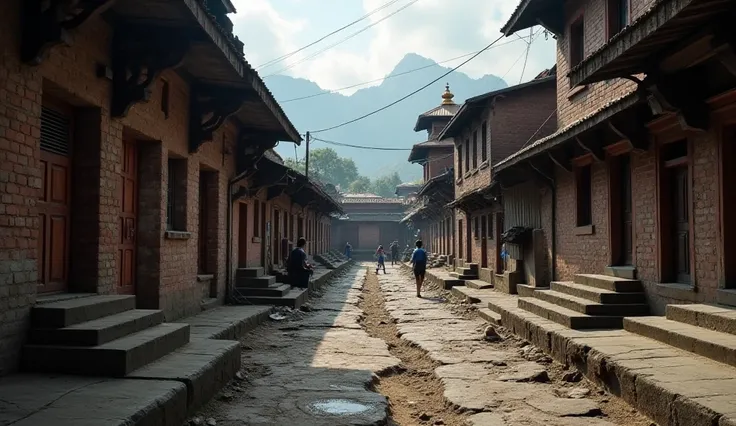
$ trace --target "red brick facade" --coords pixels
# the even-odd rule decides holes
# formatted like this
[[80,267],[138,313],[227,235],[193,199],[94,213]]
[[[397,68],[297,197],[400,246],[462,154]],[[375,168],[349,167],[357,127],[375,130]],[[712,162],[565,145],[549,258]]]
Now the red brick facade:
[[[260,98],[241,108],[251,116],[263,117],[263,122],[243,122],[236,114],[215,129],[210,140],[193,150],[191,109],[195,80],[166,69],[151,83],[148,101],[134,103],[123,117],[112,117],[114,91],[110,80],[111,42],[117,30],[114,25],[95,15],[69,33],[70,44],[52,47],[37,66],[22,63],[18,53],[22,43],[21,0],[9,0],[0,5],[0,22],[4,30],[0,49],[0,231],[0,376],[15,369],[32,307],[38,297],[50,292],[135,293],[138,307],[162,309],[168,321],[199,312],[202,299],[225,300],[228,277],[239,265],[239,226],[241,210],[252,224],[255,198],[234,203],[230,215],[230,181],[248,165],[238,161],[244,147],[241,133],[259,127],[249,138],[272,145],[277,140],[298,140],[298,134],[264,88],[254,89]],[[327,250],[329,243],[330,219],[298,207],[283,197],[264,203],[269,222],[277,209],[291,215],[304,214],[312,253]],[[246,266],[264,263],[255,229],[249,225]],[[248,66],[236,54],[226,58],[218,49],[231,48],[229,43],[208,45],[216,57],[237,63],[231,74]],[[69,141],[68,147],[41,147],[51,136]],[[229,229],[232,233],[231,261],[227,261]],[[233,35],[216,33],[224,39]]]
[[[572,280],[577,273],[603,273],[606,267],[631,264],[644,284],[648,300],[655,313],[661,314],[668,303],[701,302],[736,305],[736,293],[732,290],[735,277],[729,265],[733,262],[733,235],[727,219],[734,209],[728,189],[735,183],[728,167],[735,153],[729,148],[736,120],[734,78],[730,74],[718,75],[704,71],[699,76],[720,79],[717,84],[706,85],[703,79],[687,78],[690,90],[702,97],[689,99],[686,106],[697,105],[697,114],[705,113],[707,120],[697,121],[693,112],[684,113],[676,104],[658,111],[631,95],[623,97],[637,88],[637,83],[621,78],[571,87],[570,76],[586,72],[595,73],[597,68],[571,67],[572,25],[583,21],[583,62],[590,60],[608,43],[621,42],[611,38],[605,0],[589,0],[581,2],[566,2],[564,24],[557,38],[557,95],[559,135],[540,141],[539,148],[521,151],[502,163],[499,179],[509,179],[509,166],[519,167],[531,160],[540,166],[549,160],[543,144],[555,144],[555,163],[550,169],[556,197],[543,196],[541,210],[544,233],[554,237],[556,244],[548,249],[551,259],[554,252],[554,280]],[[631,210],[631,259],[621,260],[622,245],[619,191],[623,181],[619,167],[625,160],[629,163]],[[685,66],[673,55],[666,60],[670,79],[684,72],[695,73],[718,66],[718,59]],[[633,23],[651,9],[653,0],[631,0],[628,22]],[[590,223],[579,223],[580,208],[590,196]],[[589,196],[578,183],[586,179],[580,173],[590,167]],[[642,131],[614,132],[634,121]],[[683,56],[706,54],[691,46]],[[616,55],[609,57],[594,58],[600,65],[616,59]],[[677,231],[683,239],[678,243],[673,235],[674,223],[679,220]],[[582,149],[596,144],[605,146],[599,151]],[[639,84],[640,91],[650,90],[646,84]],[[540,185],[550,185],[537,176]],[[587,134],[590,129],[603,133]],[[554,225],[551,212],[556,209]],[[653,23],[648,30],[657,31]],[[608,114],[602,122],[595,121]]]

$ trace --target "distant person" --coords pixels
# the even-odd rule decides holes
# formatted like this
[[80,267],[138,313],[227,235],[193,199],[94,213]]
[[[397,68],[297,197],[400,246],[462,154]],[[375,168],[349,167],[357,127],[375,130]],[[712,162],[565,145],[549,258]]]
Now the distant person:
[[384,273],[385,274],[386,274],[385,263],[385,254],[386,256],[384,249],[382,245],[379,245],[375,254],[377,259],[376,275],[380,271],[378,270],[382,269]]
[[291,251],[287,264],[287,271],[291,285],[302,288],[309,288],[309,280],[314,271],[312,266],[307,261],[307,255],[304,249],[306,245],[306,239],[302,237],[297,240],[297,247]]
[[424,280],[426,271],[427,261],[427,255],[426,251],[422,248],[423,244],[421,240],[417,240],[415,244],[416,248],[412,253],[411,262],[413,270],[414,275],[416,279],[416,286],[417,292],[416,296],[421,298],[421,290]]
[[349,242],[346,242],[345,251],[345,256],[351,261],[352,247]]
[[399,246],[398,241],[394,241],[390,246],[391,258],[391,262],[392,266],[399,262]]

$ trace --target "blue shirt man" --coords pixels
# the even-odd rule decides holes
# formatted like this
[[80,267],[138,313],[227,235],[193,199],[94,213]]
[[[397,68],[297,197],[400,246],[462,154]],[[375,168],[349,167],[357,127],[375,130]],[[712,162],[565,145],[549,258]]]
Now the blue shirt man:
[[413,271],[416,279],[417,297],[421,297],[421,289],[425,276],[427,261],[427,252],[422,248],[423,244],[421,240],[417,240],[415,244],[416,248],[412,253],[411,262],[413,266]]

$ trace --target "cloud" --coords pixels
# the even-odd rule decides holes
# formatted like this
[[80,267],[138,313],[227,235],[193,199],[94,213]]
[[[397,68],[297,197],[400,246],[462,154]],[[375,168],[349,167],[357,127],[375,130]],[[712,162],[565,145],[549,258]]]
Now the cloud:
[[[379,23],[354,40],[333,48],[284,72],[284,74],[310,79],[328,90],[383,77],[408,53],[416,53],[438,62],[479,50],[501,35],[500,28],[516,7],[516,0],[463,0],[452,2],[444,0],[419,0],[406,9]],[[278,2],[283,7],[282,0],[236,0],[237,14],[234,20],[237,32],[246,43],[246,59],[257,65],[294,50],[315,39],[314,34],[323,34],[309,26],[315,24],[307,19],[287,19],[285,14],[272,6]],[[489,73],[502,77],[511,85],[519,82],[523,67],[526,44],[515,36],[499,40],[499,44],[506,44],[489,50],[460,69],[475,79]],[[555,56],[554,40],[547,40],[540,34],[531,48],[524,76],[524,81],[553,64]],[[402,0],[364,21],[312,48],[293,56],[280,65],[291,64],[371,23],[375,23],[412,0]],[[387,0],[362,0],[362,11],[356,10],[353,16],[358,16],[384,5]],[[290,0],[290,11],[311,7],[308,2],[302,3],[298,0]],[[282,65],[268,69],[265,75],[280,70]],[[456,67],[463,59],[443,64]],[[257,44],[249,45],[248,40],[258,40]],[[313,37],[306,37],[307,31]]]

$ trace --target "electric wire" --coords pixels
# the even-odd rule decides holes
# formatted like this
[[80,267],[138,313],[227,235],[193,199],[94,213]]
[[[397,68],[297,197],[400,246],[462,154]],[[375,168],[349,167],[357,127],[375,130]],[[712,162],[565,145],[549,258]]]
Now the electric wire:
[[310,43],[298,49],[266,62],[256,67],[256,71],[261,69],[282,61],[330,37],[366,19],[381,10],[382,10],[399,1],[400,0],[391,0],[357,19],[333,31]]
[[489,49],[505,36],[502,35],[488,45],[466,60],[423,86],[391,103],[371,112],[351,120],[326,128],[309,132],[313,134],[325,132],[346,126],[376,114],[393,106],[403,101],[429,87],[430,86],[471,61],[485,51]]
[[341,44],[349,40],[388,19],[419,1],[420,0],[411,0],[410,2],[384,17],[339,41],[328,46],[308,56],[290,64],[280,70],[262,77],[264,79],[281,73],[290,69],[299,64],[312,59],[328,50]]
[[373,150],[386,151],[411,151],[411,148],[405,148],[383,147],[376,147],[361,145],[352,144],[339,142],[313,137],[312,136],[312,140],[322,142],[330,145],[348,147],[352,148]]

